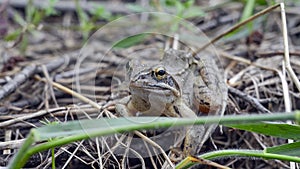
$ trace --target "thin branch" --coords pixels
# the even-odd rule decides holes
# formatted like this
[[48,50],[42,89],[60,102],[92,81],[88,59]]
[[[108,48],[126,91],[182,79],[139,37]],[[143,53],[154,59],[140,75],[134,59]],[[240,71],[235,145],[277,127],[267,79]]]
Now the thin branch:
[[263,113],[271,113],[271,112],[259,103],[258,99],[255,98],[241,91],[231,87],[228,87],[228,91],[233,94],[239,97],[248,102],[259,111]]
[[[300,90],[300,85],[299,81],[290,64],[289,50],[288,41],[288,37],[286,20],[286,16],[284,7],[284,3],[280,3],[281,14],[282,24],[282,29],[284,45],[284,60],[283,60],[285,67],[283,67],[283,69],[286,68],[287,71],[290,76],[298,89],[299,92]],[[284,79],[285,81],[282,86],[283,88],[284,99],[285,111],[287,112],[291,112],[292,106],[291,108],[291,104],[288,87],[286,80]],[[290,167],[291,169],[295,169],[296,167],[296,166],[295,162],[290,162]],[[295,142],[291,139],[288,139],[288,143],[292,143]],[[290,121],[288,121],[289,124],[293,123]],[[285,73],[285,70],[284,71]]]
[[28,66],[27,66],[19,73],[15,75],[13,79],[3,86],[0,90],[0,100],[4,99],[6,97],[14,92],[17,88],[23,84],[31,77],[36,73],[37,67],[36,65],[30,65]]
[[[15,75],[13,79],[4,85],[0,90],[0,100],[4,99],[6,97],[14,92],[19,87],[23,84],[31,77],[35,74],[41,73],[42,72],[42,68],[33,64],[27,66],[19,73]],[[55,70],[64,64],[68,64],[74,62],[76,59],[75,55],[76,53],[75,51],[74,56],[69,56],[61,57],[46,64],[46,67],[49,72],[51,72]]]
[[[50,82],[52,86],[58,89],[75,97],[86,103],[87,103],[96,108],[99,110],[103,109],[102,108],[102,106],[101,106],[95,102],[86,97],[85,97],[79,93],[76,92],[58,83],[52,81]],[[42,78],[38,77],[40,76],[35,76],[36,79],[40,81],[44,81],[42,82],[47,83],[48,81],[46,79]]]
[[299,80],[296,75],[291,66],[290,61],[289,51],[288,40],[288,35],[286,21],[286,16],[284,7],[284,3],[280,3],[281,10],[282,24],[282,29],[284,44],[284,56],[285,66],[289,75],[296,86],[299,92],[300,92],[300,84]]
[[67,110],[67,108],[61,107],[59,108],[49,109],[48,111],[44,110],[43,110],[33,113],[19,117],[9,120],[5,121],[0,123],[0,128],[13,124],[19,122],[29,119],[36,117],[42,116],[46,114],[55,112],[60,111]]
[[0,142],[0,150],[11,149],[16,149],[20,148],[23,143],[25,140],[26,139],[20,139],[18,140],[14,140],[2,142]]
[[280,4],[276,4],[263,10],[243,21],[235,25],[227,30],[221,34],[214,38],[206,44],[200,48],[195,51],[194,54],[195,55],[210,45],[214,43],[229,33],[232,32],[237,29],[251,21],[271,11],[280,6]]

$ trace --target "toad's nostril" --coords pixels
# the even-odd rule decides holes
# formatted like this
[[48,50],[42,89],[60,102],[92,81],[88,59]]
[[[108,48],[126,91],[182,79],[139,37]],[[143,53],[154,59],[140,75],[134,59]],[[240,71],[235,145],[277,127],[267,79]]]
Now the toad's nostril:
[[147,77],[144,75],[142,75],[138,78],[141,79],[145,79]]

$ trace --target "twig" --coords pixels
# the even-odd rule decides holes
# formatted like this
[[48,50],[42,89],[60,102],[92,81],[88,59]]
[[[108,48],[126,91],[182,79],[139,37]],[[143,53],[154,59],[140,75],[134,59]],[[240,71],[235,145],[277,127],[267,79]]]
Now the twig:
[[250,96],[243,92],[234,88],[229,86],[228,89],[229,92],[239,97],[248,102],[259,111],[263,113],[271,113],[270,111],[261,105],[257,99],[251,96]]
[[214,38],[206,44],[204,45],[200,48],[196,50],[193,54],[194,55],[195,55],[210,45],[214,43],[229,33],[232,32],[237,29],[249,22],[259,17],[260,16],[265,14],[271,11],[280,6],[280,4],[276,4],[272,6],[265,9],[260,12],[259,12],[245,20],[235,25],[227,30],[221,34]]
[[[284,51],[277,51],[273,52],[261,52],[255,53],[260,57],[268,57],[276,55],[284,55]],[[300,56],[300,52],[294,51],[289,51],[289,55],[298,56]]]
[[[260,65],[256,63],[250,61],[250,60],[242,58],[235,56],[223,51],[219,51],[222,56],[226,56],[225,57],[230,59],[239,61],[243,63],[253,65],[260,68],[276,72],[278,75],[280,77],[283,88],[284,95],[286,92],[287,94],[285,95],[288,95],[288,90],[284,90],[289,88],[288,87],[288,86],[284,76],[282,72],[274,68],[272,68]],[[284,97],[285,99],[287,98],[285,97]],[[287,101],[289,100],[284,100]]]
[[33,76],[36,71],[36,65],[30,65],[28,66],[27,66],[19,73],[15,75],[13,79],[6,84],[4,85],[2,89],[0,89],[0,100],[4,99],[7,96],[11,94],[20,86],[25,82],[31,77]]
[[[299,81],[290,64],[289,50],[288,41],[288,37],[287,28],[285,11],[284,7],[284,3],[280,3],[281,14],[282,24],[282,28],[284,47],[284,58],[283,62],[285,66],[284,68],[283,66],[283,72],[285,72],[285,67],[291,78],[295,84],[299,92],[300,90],[300,85]],[[287,112],[291,112],[291,104],[288,87],[287,83],[284,75],[284,83],[282,84],[284,100],[285,110]],[[291,169],[295,169],[296,167],[296,166],[295,162],[290,162],[290,167]],[[291,139],[288,139],[288,143],[292,143],[295,142]],[[290,122],[289,120],[288,123],[292,124],[291,120]]]
[[54,76],[54,80],[57,81],[60,79],[67,78],[72,78],[76,76],[76,75],[80,76],[78,75],[82,75],[92,72],[93,72],[97,69],[94,67],[90,67],[86,68],[82,68],[78,70],[74,71],[76,70],[65,71],[61,73]]
[[76,143],[77,145],[75,149],[76,150],[74,150],[71,152],[70,152],[66,149],[62,148],[65,152],[69,153],[70,156],[68,158],[64,163],[63,167],[61,168],[67,168],[65,167],[69,164],[73,157],[74,157],[81,161],[82,162],[83,162],[85,161],[75,155],[78,151],[80,147],[83,144],[84,140],[82,140],[78,143]]
[[[13,107],[21,108],[22,109],[28,107],[32,107],[37,105],[40,104],[43,99],[42,98],[37,96],[38,97],[36,97],[29,99],[25,99],[21,100],[11,103],[10,102],[8,106],[6,106],[0,107],[0,113],[6,113],[7,111]],[[64,96],[65,94],[65,93],[58,91],[54,91],[55,98],[60,98]]]
[[218,50],[218,53],[222,56],[227,58],[233,60],[243,63],[250,65],[254,65],[253,66],[267,70],[273,71],[277,72],[279,70],[276,70],[276,69],[264,66],[251,61],[248,59],[243,58],[236,56],[224,51]]
[[68,109],[64,107],[60,107],[60,108],[49,109],[48,111],[44,110],[39,111],[35,113],[33,113],[23,116],[19,117],[9,120],[5,121],[0,123],[0,128],[3,127],[19,122],[29,119],[40,116],[50,113],[53,113],[54,112],[67,110]]
[[[25,67],[21,72],[14,76],[14,78],[6,84],[4,85],[2,89],[0,89],[0,100],[4,99],[6,97],[11,94],[20,86],[25,82],[31,77],[35,74],[44,72],[43,71],[42,68],[35,65],[29,65]],[[68,64],[71,63],[76,60],[76,57],[70,56],[65,56],[50,62],[46,64],[46,67],[49,72],[51,72],[55,70],[64,64]]]
[[[53,86],[51,84],[53,83],[47,83],[50,85],[46,87],[48,88],[53,101],[55,106],[58,107],[59,107],[54,93]],[[49,82],[53,80],[51,79],[48,71],[45,65],[43,65],[41,66],[44,76],[45,76],[47,81]],[[45,98],[45,102],[47,103],[46,105],[48,105],[48,106],[46,106],[46,110],[47,108],[48,110],[49,106],[48,101],[50,98],[49,96]],[[48,92],[45,93],[48,94]]]
[[11,141],[0,142],[0,150],[9,149],[16,149],[20,147],[23,143],[25,139],[21,139],[17,140],[13,140]]
[[[73,55],[73,53],[72,53],[66,56],[59,57],[59,59],[51,60],[49,63],[45,64],[46,68],[47,68],[48,72],[52,72],[60,67],[65,64],[65,65],[70,64],[76,61],[77,57],[76,57],[78,53],[76,50]],[[42,73],[43,71],[41,67],[38,67],[38,69],[37,73]]]
[[[89,99],[86,97],[85,97],[79,93],[76,92],[60,84],[52,81],[53,82],[50,82],[54,87],[58,89],[75,97],[81,100],[86,103],[87,103],[96,108],[99,110],[103,109],[101,108],[103,107],[93,101]],[[42,78],[38,77],[40,76],[35,76],[36,79],[40,81],[42,81],[46,83],[49,82],[46,79]]]
[[[4,141],[6,142],[10,142],[12,137],[12,130],[10,129],[8,129],[4,131],[5,135],[4,133]],[[4,149],[3,151],[3,155],[11,154],[11,149]]]
[[[75,105],[71,106],[63,106],[60,108],[64,108],[68,109],[66,111],[62,111],[52,112],[53,115],[58,116],[66,116],[66,114],[71,116],[75,114],[78,115],[80,115],[84,113],[88,114],[90,113],[99,114],[97,110],[93,107],[92,107],[89,105],[85,104],[80,106]],[[3,121],[12,119],[28,115],[28,113],[32,113],[32,110],[23,110],[22,113],[6,115],[1,115],[0,117],[0,121]]]
[[285,66],[289,75],[296,86],[299,92],[300,92],[300,84],[299,80],[296,75],[291,66],[290,61],[289,52],[288,39],[288,35],[286,22],[286,18],[284,6],[284,3],[280,3],[281,11],[282,25],[282,29],[284,44],[284,56]]

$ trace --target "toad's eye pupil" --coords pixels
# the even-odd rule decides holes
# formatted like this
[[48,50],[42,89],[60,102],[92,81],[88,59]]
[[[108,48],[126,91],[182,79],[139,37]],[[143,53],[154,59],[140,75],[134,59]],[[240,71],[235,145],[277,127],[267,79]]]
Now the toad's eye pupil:
[[162,69],[158,71],[157,74],[157,75],[161,76],[165,75],[166,71],[165,73],[165,70],[162,70]]

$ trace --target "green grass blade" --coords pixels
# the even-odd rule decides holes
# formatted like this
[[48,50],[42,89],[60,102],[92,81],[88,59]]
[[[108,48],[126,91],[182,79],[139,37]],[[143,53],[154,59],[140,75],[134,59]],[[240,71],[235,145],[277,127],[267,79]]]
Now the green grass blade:
[[[245,150],[239,149],[231,149],[227,150],[219,150],[211,152],[206,153],[199,156],[197,157],[209,160],[212,160],[220,158],[242,157],[247,157],[251,158],[256,157],[254,158],[271,159],[276,159],[286,161],[291,161],[299,163],[300,162],[300,158],[283,154],[279,154],[267,153],[265,151],[261,150],[251,150],[243,149]],[[185,168],[189,168],[196,164],[195,162],[189,161],[189,158],[186,158],[178,164],[177,164],[176,168],[185,169]]]
[[279,123],[264,122],[262,123],[239,124],[225,125],[234,128],[258,133],[271,136],[288,139],[299,140],[300,138],[300,126],[295,124]]
[[[294,113],[285,113],[267,114],[241,115],[240,116],[234,115],[230,115],[222,117],[218,116],[214,116],[200,117],[196,119],[181,118],[159,117],[137,117],[115,118],[104,118],[100,119],[72,121],[56,125],[51,125],[42,127],[35,129],[38,134],[35,139],[38,141],[43,141],[55,138],[78,135],[82,135],[99,136],[117,133],[120,132],[130,131],[142,129],[148,129],[163,128],[167,127],[197,124],[227,124],[232,127],[239,128],[251,131],[261,131],[268,130],[263,127],[270,127],[275,126],[269,130],[274,130],[274,127],[277,127],[275,131],[277,134],[280,130],[284,133],[291,132],[290,134],[296,133],[300,132],[300,128],[296,125],[292,125],[281,123],[258,123],[261,121],[288,120],[295,120],[299,112]],[[293,137],[297,139],[300,135],[298,136]],[[254,128],[258,127],[258,129]],[[292,128],[289,130],[287,129]]]
[[127,48],[142,42],[146,37],[147,34],[143,34],[145,33],[142,34],[134,35],[124,39],[118,42],[114,45],[113,44],[114,48]]
[[278,146],[270,147],[265,149],[266,154],[267,153],[280,154],[284,155],[297,156],[299,157],[300,155],[300,143],[299,141],[297,142],[291,143]]
[[34,134],[34,130],[31,130],[22,146],[21,147],[18,152],[9,163],[8,165],[8,169],[18,169],[24,166],[26,163],[30,156],[27,155],[28,150],[30,149],[32,145],[35,141]]
[[[298,111],[292,113],[261,114],[247,115],[230,115],[222,117],[214,116],[200,117],[195,119],[160,117],[135,117],[117,118],[111,119],[107,118],[88,120],[72,121],[61,124],[54,125],[50,125],[31,130],[28,140],[22,146],[20,150],[16,155],[9,168],[19,168],[23,166],[30,157],[32,155],[38,152],[50,149],[59,146],[71,143],[75,141],[117,133],[128,132],[143,129],[154,129],[187,125],[198,124],[198,125],[205,124],[236,124],[236,126],[243,126],[242,123],[251,123],[263,121],[286,120],[292,120],[299,121],[300,116],[300,112]],[[47,141],[42,143],[31,146],[35,143],[43,141]],[[22,163],[18,162],[22,161]]]
[[249,18],[253,13],[255,4],[255,0],[247,0],[247,2],[243,11],[240,21],[241,22]]

